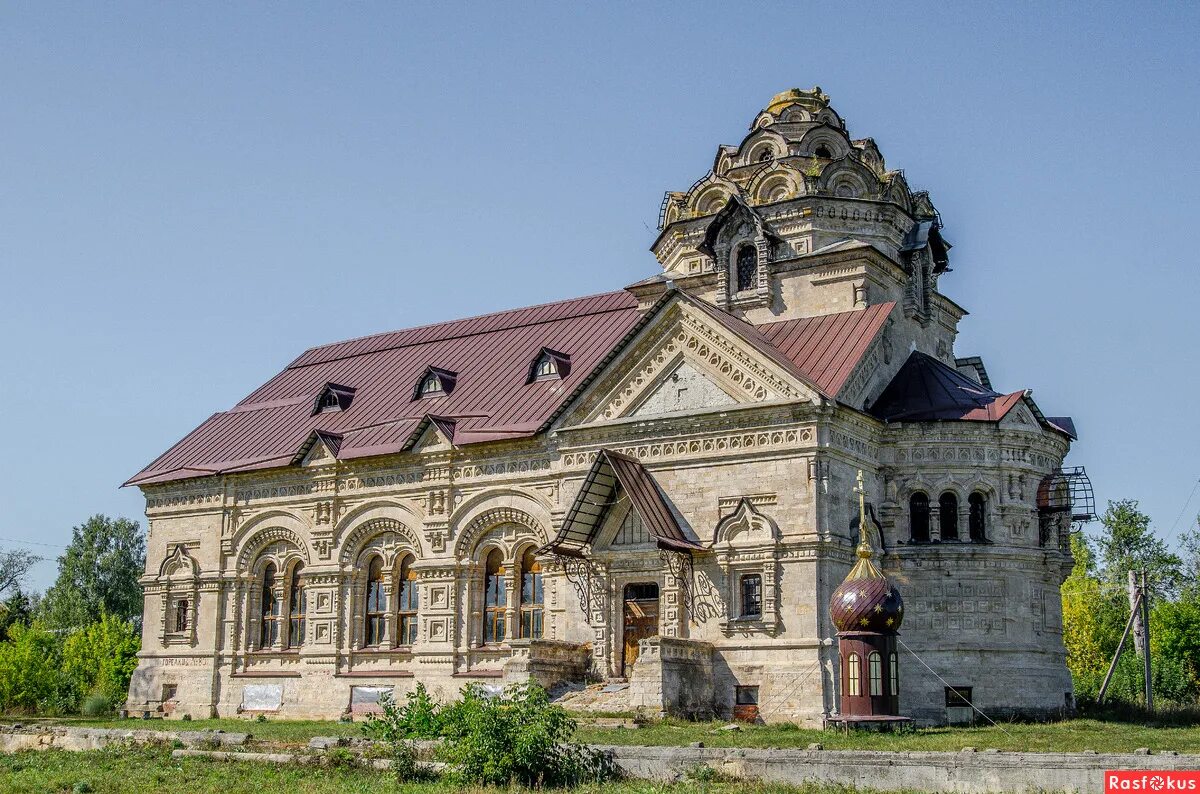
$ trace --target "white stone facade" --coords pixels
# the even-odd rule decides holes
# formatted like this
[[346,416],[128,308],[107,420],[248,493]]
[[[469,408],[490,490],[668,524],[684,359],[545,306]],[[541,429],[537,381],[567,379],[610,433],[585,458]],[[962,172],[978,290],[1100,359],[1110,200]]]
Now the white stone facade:
[[[901,711],[926,721],[947,720],[944,686],[968,687],[984,711],[1053,712],[1067,704],[1072,686],[1064,662],[1059,586],[1071,565],[1064,524],[1038,520],[1038,485],[1062,464],[1070,438],[1049,426],[1028,397],[997,421],[882,422],[866,411],[914,349],[955,368],[954,339],[963,310],[938,292],[937,240],[905,249],[915,223],[937,217],[925,194],[912,194],[870,141],[852,141],[820,91],[782,93],[761,113],[741,146],[720,148],[714,171],[686,193],[668,194],[656,252],[666,273],[630,287],[650,316],[581,393],[572,397],[549,430],[533,438],[457,446],[432,424],[410,452],[345,462],[319,443],[296,465],[144,485],[149,530],[143,646],[128,708],[208,717],[265,712],[291,717],[339,717],[387,686],[402,694],[420,681],[445,698],[470,681],[492,685],[540,670],[543,681],[622,676],[625,585],[658,584],[660,643],[647,641],[632,676],[640,698],[660,709],[730,714],[736,686],[755,687],[762,719],[819,722],[837,707],[837,646],[827,612],[828,598],[853,561],[854,475],[861,468],[882,530],[880,567],[897,582],[908,606],[901,639],[933,672],[909,655],[901,656]],[[686,560],[662,553],[623,500],[610,507],[584,561],[568,578],[565,560],[544,552],[542,642],[520,638],[520,562],[526,551],[550,545],[601,449],[633,456],[650,472],[685,530],[703,547]],[[753,325],[886,307],[886,324],[863,348],[833,395],[764,352],[762,346],[699,309],[699,299]],[[492,549],[504,557],[506,642],[484,643],[484,564]],[[381,641],[368,648],[367,560],[380,557],[386,574]],[[930,542],[910,542],[909,497],[918,490],[932,501]],[[262,597],[267,565],[272,566],[280,621],[263,648]],[[403,564],[416,590],[415,639],[404,636],[398,606]],[[710,707],[676,703],[673,670],[691,670]],[[961,540],[937,539],[943,493],[956,495]],[[289,622],[292,572],[299,563],[305,603],[303,629]],[[759,576],[759,610],[744,617],[741,588],[746,576]],[[969,540],[972,493],[981,498],[985,543]]]

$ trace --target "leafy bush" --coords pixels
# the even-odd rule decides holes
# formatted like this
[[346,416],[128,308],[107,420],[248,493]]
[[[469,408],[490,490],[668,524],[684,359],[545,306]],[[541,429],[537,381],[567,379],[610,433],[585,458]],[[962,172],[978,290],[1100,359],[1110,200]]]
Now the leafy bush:
[[441,731],[445,740],[438,750],[438,756],[452,766],[461,782],[487,785],[570,786],[604,779],[612,775],[612,764],[604,755],[570,741],[576,731],[576,724],[563,708],[550,702],[547,692],[536,683],[512,684],[499,695],[491,696],[477,683],[464,687],[461,700],[440,711]]
[[83,716],[90,717],[101,717],[109,715],[113,712],[113,705],[108,696],[100,692],[94,692],[85,698],[81,707],[81,712]]
[[371,738],[391,744],[404,739],[434,739],[441,736],[441,719],[438,706],[432,699],[423,684],[418,683],[414,692],[407,693],[405,705],[399,707],[390,691],[381,695],[379,702],[382,713],[378,715],[370,714],[362,729]]
[[130,679],[137,665],[136,655],[140,647],[140,640],[131,623],[111,615],[103,615],[99,620],[69,634],[62,644],[62,668],[68,683],[79,699],[90,693],[102,695],[112,704],[123,702],[126,698]]
[[41,624],[36,622],[28,626],[17,624],[10,628],[8,641],[0,644],[0,706],[6,711],[61,713],[72,709],[75,701],[70,695],[70,688],[61,669],[61,650],[59,638]]

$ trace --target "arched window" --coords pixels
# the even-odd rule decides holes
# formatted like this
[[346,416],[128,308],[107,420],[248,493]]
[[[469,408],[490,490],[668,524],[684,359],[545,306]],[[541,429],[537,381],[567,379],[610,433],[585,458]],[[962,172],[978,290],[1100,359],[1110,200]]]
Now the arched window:
[[536,378],[550,378],[557,377],[558,373],[555,360],[548,355],[544,355],[536,362],[535,375]]
[[420,394],[423,396],[439,394],[444,391],[440,377],[434,373],[430,373],[426,375],[419,388]]
[[928,542],[930,538],[930,519],[929,500],[927,495],[921,492],[915,492],[910,498],[910,539],[915,542]]
[[365,646],[377,646],[383,643],[385,635],[386,600],[384,590],[383,559],[375,555],[371,560],[368,569],[368,576],[366,598],[365,631]]
[[951,492],[944,492],[939,499],[939,516],[940,534],[942,540],[958,540],[958,503],[957,496]]
[[823,144],[816,147],[813,155],[819,158],[832,159],[832,153],[828,147]]
[[847,681],[848,695],[852,697],[857,697],[861,695],[860,674],[860,658],[856,653],[852,653],[848,656],[847,665]]
[[979,492],[974,492],[968,497],[969,507],[969,534],[972,542],[986,542],[986,498],[984,494]]
[[302,575],[303,564],[296,564],[292,570],[289,592],[288,648],[298,648],[303,646],[306,628],[307,598]]
[[543,634],[543,619],[544,597],[542,568],[531,547],[523,554],[521,566],[520,637],[534,639],[541,638]]
[[417,576],[411,565],[416,559],[411,555],[406,555],[401,563],[398,580],[397,619],[398,637],[397,641],[399,645],[414,645],[417,639],[419,602]]
[[277,643],[279,632],[280,604],[275,590],[276,569],[274,563],[268,563],[264,570],[261,597],[260,613],[261,617],[259,647],[264,649],[273,647]]
[[898,696],[899,691],[898,670],[898,658],[896,653],[892,652],[889,656],[890,695],[894,696]]
[[750,243],[740,247],[737,252],[736,265],[736,285],[738,293],[755,288],[757,280],[758,256],[756,247]]
[[502,556],[499,550],[493,549],[486,558],[484,583],[485,593],[484,644],[502,643],[505,638],[505,625],[507,596]]
[[775,156],[774,151],[770,146],[767,146],[762,149],[758,155],[757,160],[760,162],[765,162],[773,160]]
[[880,653],[872,651],[868,656],[869,678],[869,692],[870,696],[883,696],[882,671],[882,659]]

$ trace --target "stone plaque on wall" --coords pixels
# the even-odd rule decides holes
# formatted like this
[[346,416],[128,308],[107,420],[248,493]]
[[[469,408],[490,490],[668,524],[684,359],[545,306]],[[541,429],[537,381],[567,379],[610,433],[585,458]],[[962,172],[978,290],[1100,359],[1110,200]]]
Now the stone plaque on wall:
[[279,710],[282,700],[282,687],[277,684],[248,684],[243,689],[242,711],[256,711],[271,712]]

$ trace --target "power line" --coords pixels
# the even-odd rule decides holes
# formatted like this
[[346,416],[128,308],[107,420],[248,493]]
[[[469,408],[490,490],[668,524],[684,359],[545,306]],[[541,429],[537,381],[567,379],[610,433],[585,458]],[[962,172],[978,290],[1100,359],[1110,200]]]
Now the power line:
[[20,540],[4,537],[0,537],[0,542],[4,542],[17,545],[31,545],[58,548],[68,548],[67,546],[60,544],[55,544],[24,540]]
[[1173,534],[1177,525],[1182,518],[1196,493],[1198,488],[1200,488],[1200,478],[1198,478],[1177,517],[1169,530],[1168,535]]

